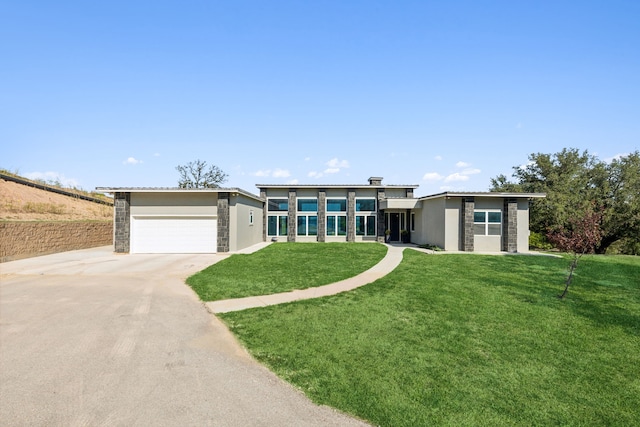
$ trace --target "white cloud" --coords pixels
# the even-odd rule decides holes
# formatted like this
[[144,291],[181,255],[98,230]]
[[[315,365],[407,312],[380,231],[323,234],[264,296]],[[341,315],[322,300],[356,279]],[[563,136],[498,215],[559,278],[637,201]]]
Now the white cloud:
[[265,170],[259,170],[250,175],[252,175],[258,177],[267,177],[282,178],[286,178],[290,176],[290,172],[289,171],[284,169],[277,168],[274,170],[267,169]]
[[436,172],[431,172],[429,173],[425,173],[424,177],[423,175],[423,180],[428,181],[438,181],[443,179],[444,177],[438,173]]
[[520,122],[518,123],[517,123],[516,127],[517,129],[521,129],[523,126],[524,125]]
[[297,185],[299,183],[298,179],[293,179],[288,181],[287,180],[287,184],[293,185]]
[[36,172],[26,173],[24,176],[29,179],[34,180],[38,180],[47,182],[52,183],[58,183],[66,187],[78,187],[79,185],[78,181],[72,178],[66,178],[63,174],[56,172],[49,171],[47,172]]
[[323,176],[323,173],[315,171],[312,171],[308,173],[308,177],[313,178],[319,178]]
[[472,165],[471,164],[461,161],[460,161],[456,163],[456,167],[461,168],[467,168]]
[[251,174],[257,177],[269,177],[270,175],[271,170],[259,170]]
[[620,158],[624,157],[629,155],[629,153],[620,153],[608,158],[603,159],[605,160],[603,161],[607,163],[611,163],[615,160],[620,160]]
[[324,173],[328,174],[332,174],[340,172],[340,168],[329,168],[325,170]]
[[123,160],[123,164],[128,165],[134,165],[138,164],[143,163],[142,161],[137,159],[133,157],[128,157],[124,162]]
[[349,168],[349,162],[346,160],[339,160],[338,158],[334,158],[330,160],[325,164],[331,169],[334,169]]
[[463,175],[472,175],[481,173],[481,170],[476,168],[467,168],[460,173]]
[[152,155],[155,157],[160,157],[160,153],[157,152]]
[[304,161],[308,161],[307,162],[311,160],[311,157],[305,157]]
[[469,180],[469,176],[461,173],[454,173],[447,176],[444,181],[447,182],[458,182],[467,181]]
[[443,157],[439,155],[438,155],[433,158],[437,161],[442,161],[443,159]]
[[275,178],[286,178],[290,176],[290,172],[288,170],[280,169],[279,168],[274,170],[272,176]]

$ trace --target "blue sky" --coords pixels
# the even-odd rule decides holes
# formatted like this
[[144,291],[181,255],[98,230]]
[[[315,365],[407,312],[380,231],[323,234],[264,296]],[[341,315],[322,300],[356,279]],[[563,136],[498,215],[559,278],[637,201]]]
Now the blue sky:
[[90,190],[98,186],[176,186],[178,174],[174,166],[201,158],[230,174],[226,185],[256,192],[255,184],[365,184],[369,176],[383,176],[385,184],[419,184],[417,195],[464,190],[485,191],[498,173],[510,175],[512,166],[526,163],[528,153],[554,153],[565,147],[585,149],[605,160],[640,148],[640,1],[576,1],[224,1],[0,1],[0,167],[29,177],[51,179]]

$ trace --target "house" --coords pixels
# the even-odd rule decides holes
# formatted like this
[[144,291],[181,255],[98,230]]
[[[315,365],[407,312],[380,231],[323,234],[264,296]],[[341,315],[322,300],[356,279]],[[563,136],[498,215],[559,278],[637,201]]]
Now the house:
[[546,195],[534,193],[448,192],[417,198],[413,194],[418,185],[382,185],[382,177],[372,177],[364,185],[345,185],[257,184],[260,196],[238,189],[102,188],[97,190],[114,194],[115,205],[114,242],[116,252],[154,252],[158,253],[221,252],[235,251],[263,241],[322,242],[402,241],[439,246],[447,251],[484,252],[528,252],[529,201]]

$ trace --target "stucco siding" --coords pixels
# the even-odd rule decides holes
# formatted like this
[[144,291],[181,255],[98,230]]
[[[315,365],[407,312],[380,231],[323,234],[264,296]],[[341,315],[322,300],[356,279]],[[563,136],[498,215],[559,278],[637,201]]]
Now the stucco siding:
[[517,227],[518,231],[517,242],[517,252],[529,252],[529,202],[527,199],[518,199],[518,212]]
[[460,231],[461,227],[461,218],[462,202],[460,198],[445,199],[445,224],[442,233],[445,235],[443,249],[450,251],[457,251],[461,249],[461,235]]
[[130,212],[131,216],[217,216],[217,194],[213,193],[204,193],[200,194],[188,193],[181,194],[175,193],[131,193]]
[[[231,196],[230,205],[230,251],[236,251],[253,245],[263,241],[263,223],[262,219],[263,213],[263,203],[259,201],[241,195]],[[249,220],[253,217],[253,223]]]
[[435,199],[433,200],[428,200],[423,203],[422,213],[420,217],[422,225],[421,226],[422,229],[419,235],[423,238],[421,244],[427,244],[436,245],[442,248],[445,248],[445,203],[444,199]]

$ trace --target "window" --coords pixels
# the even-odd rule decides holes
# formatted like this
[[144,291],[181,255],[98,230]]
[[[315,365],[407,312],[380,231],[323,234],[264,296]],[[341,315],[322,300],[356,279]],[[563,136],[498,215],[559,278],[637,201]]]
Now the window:
[[337,212],[337,214],[328,214],[326,218],[327,219],[326,224],[327,228],[326,232],[327,236],[346,236],[347,225],[346,211],[347,203],[346,199],[326,199],[326,212]]
[[268,202],[268,211],[288,211],[288,199],[269,199]]
[[502,229],[501,219],[502,215],[500,211],[474,211],[474,235],[489,235],[500,236]]
[[415,230],[415,213],[413,212],[411,212],[410,221],[410,229],[413,233]]
[[269,215],[268,218],[268,236],[287,236],[288,228],[288,217],[285,215]]
[[[267,232],[268,236],[287,236],[288,232],[288,219],[287,215],[268,215],[267,222]],[[269,212],[288,212],[288,199],[284,198],[281,199],[275,198],[273,199],[268,199],[267,208]]]
[[372,198],[368,199],[356,199],[356,211],[359,212],[374,212],[376,209],[376,199]]
[[346,212],[346,199],[327,199],[326,204],[326,211],[329,212]]
[[305,199],[301,198],[297,200],[297,210],[300,212],[317,212],[318,208],[318,204],[317,199]]
[[347,222],[346,220],[346,216],[342,215],[327,215],[327,236],[346,236],[346,226]]
[[356,215],[356,235],[363,236],[376,236],[376,217],[373,215],[364,216],[366,215]]
[[301,198],[297,200],[297,209],[298,213],[297,218],[297,235],[304,236],[317,236],[317,214],[318,204],[317,199],[309,199]]

